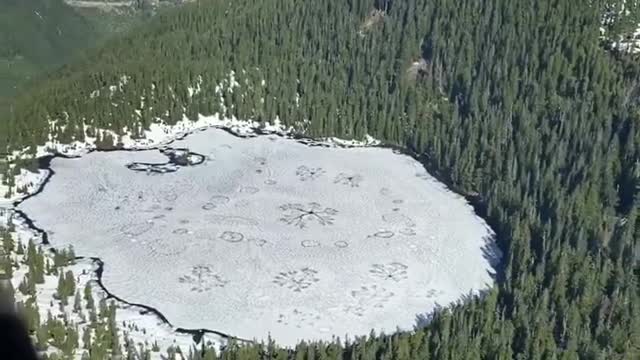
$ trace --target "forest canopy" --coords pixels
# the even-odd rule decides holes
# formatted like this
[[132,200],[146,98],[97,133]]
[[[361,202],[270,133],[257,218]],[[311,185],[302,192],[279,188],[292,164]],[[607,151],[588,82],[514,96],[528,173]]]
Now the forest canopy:
[[89,21],[77,13],[62,0],[0,0],[0,58],[0,98],[12,95],[26,82],[32,80],[45,69],[52,69],[70,60],[79,49],[89,48],[98,36],[98,32]]

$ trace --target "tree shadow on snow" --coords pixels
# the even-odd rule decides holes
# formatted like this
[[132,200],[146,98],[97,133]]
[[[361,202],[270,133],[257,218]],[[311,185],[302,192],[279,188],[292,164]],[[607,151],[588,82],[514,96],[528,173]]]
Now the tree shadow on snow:
[[[503,257],[503,253],[497,244],[495,234],[490,236],[484,236],[482,240],[483,240],[483,244],[481,250],[483,258],[487,261],[491,268],[486,271],[495,282],[500,280],[500,274],[502,274],[504,269],[502,261]],[[494,285],[492,284],[486,284],[489,287]]]
[[493,280],[493,283],[485,283],[485,288],[467,292],[463,294],[457,299],[447,304],[441,304],[435,301],[435,306],[429,311],[424,313],[416,314],[415,321],[414,330],[420,330],[428,326],[438,314],[449,309],[467,304],[475,300],[484,298],[495,284],[497,282],[501,281],[501,277],[504,272],[504,266],[502,261],[503,257],[503,253],[498,246],[496,242],[495,235],[492,235],[483,237],[483,244],[481,248],[483,259],[485,259],[490,266],[486,271]]

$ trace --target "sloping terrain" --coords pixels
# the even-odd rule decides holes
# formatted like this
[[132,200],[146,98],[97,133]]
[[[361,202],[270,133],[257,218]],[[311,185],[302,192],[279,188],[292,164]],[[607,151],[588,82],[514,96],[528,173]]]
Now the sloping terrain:
[[620,1],[614,1],[605,3],[601,23],[600,31],[603,42],[608,48],[617,51],[631,53],[636,53],[640,51],[640,1],[634,0],[622,0]]
[[[627,54],[614,54],[602,48],[600,33],[605,2],[497,0],[421,0],[395,1],[379,26],[372,26],[363,38],[358,32],[373,6],[370,2],[209,0],[156,17],[150,25],[108,45],[82,61],[63,70],[19,97],[13,112],[0,122],[0,147],[15,150],[41,145],[51,137],[64,143],[94,134],[97,127],[139,136],[151,122],[168,122],[215,113],[260,121],[279,119],[301,132],[319,136],[363,137],[366,133],[417,152],[437,175],[460,192],[472,195],[475,206],[495,231],[506,260],[498,287],[483,297],[436,315],[429,327],[412,332],[357,341],[356,345],[299,345],[296,355],[320,353],[331,359],[344,357],[483,359],[541,358],[635,359],[640,353],[639,281],[640,235],[638,220],[640,146],[637,59]],[[404,74],[421,57],[426,63],[413,80]],[[256,347],[251,354],[258,357],[262,350]]]
[[61,0],[0,0],[0,97],[14,94],[20,85],[32,79],[43,71],[65,63],[75,55],[78,50],[90,47],[97,38],[97,33],[91,23]]
[[16,93],[20,87],[37,77],[61,65],[68,63],[84,50],[99,46],[112,35],[123,32],[144,21],[147,15],[161,5],[166,8],[180,3],[170,3],[164,2],[149,4],[145,2],[126,1],[116,2],[104,1],[26,0],[0,0],[0,76],[0,110],[4,102],[7,107],[11,96]]

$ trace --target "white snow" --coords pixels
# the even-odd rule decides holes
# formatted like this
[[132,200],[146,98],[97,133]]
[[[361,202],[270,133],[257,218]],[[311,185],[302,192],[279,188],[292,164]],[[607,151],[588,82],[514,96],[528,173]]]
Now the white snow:
[[[280,344],[291,345],[302,339],[326,339],[367,334],[372,330],[412,329],[419,316],[491,285],[491,261],[483,255],[483,250],[492,247],[492,232],[460,195],[454,194],[428,174],[417,161],[387,149],[363,147],[307,146],[284,136],[270,135],[241,139],[218,129],[207,129],[175,142],[174,147],[186,147],[209,158],[204,164],[161,175],[148,175],[125,168],[131,162],[163,162],[167,159],[157,151],[91,153],[76,159],[55,158],[51,164],[56,173],[42,192],[19,205],[39,227],[48,230],[51,243],[58,247],[73,245],[78,255],[100,257],[105,263],[103,282],[109,291],[130,302],[143,304],[159,309],[176,327],[206,328],[249,339],[265,339],[270,334]],[[197,121],[170,128],[155,124],[147,134],[154,141],[141,144],[151,147],[198,129],[226,126],[245,136],[255,127],[253,123],[202,117]],[[279,123],[264,129],[286,135]]]
[[[248,136],[254,133],[257,128],[265,132],[283,135],[289,135],[292,129],[286,128],[281,124],[280,120],[276,118],[273,124],[267,122],[263,123],[239,120],[235,118],[221,118],[216,114],[211,116],[199,116],[197,120],[191,120],[185,117],[173,125],[167,125],[160,120],[150,125],[149,130],[144,130],[142,139],[134,139],[128,135],[120,136],[122,149],[153,149],[170,143],[176,139],[197,131],[212,127],[219,128],[228,128],[239,135]],[[5,160],[10,161],[16,159],[37,158],[55,154],[72,157],[80,157],[96,149],[96,137],[86,137],[84,142],[76,141],[69,143],[61,143],[49,135],[50,139],[44,145],[38,146],[34,156],[29,155],[27,148],[22,151],[14,153]],[[12,191],[12,197],[4,197],[10,190],[8,186],[3,185],[0,180],[0,204],[12,203],[23,198],[25,194]],[[21,169],[21,173],[16,179],[17,187],[28,186],[31,190],[33,181],[38,174],[33,174]],[[98,129],[103,135],[108,134],[115,139],[120,138],[117,134],[111,131]],[[50,128],[56,127],[56,121],[50,121]],[[355,142],[356,146],[366,144]],[[123,132],[128,133],[126,127]],[[85,134],[87,129],[85,124]]]
[[623,0],[610,4],[605,4],[604,9],[605,10],[601,17],[601,27],[599,28],[600,38],[602,39],[611,41],[610,48],[622,52],[634,54],[640,52],[640,24],[637,24],[636,29],[630,32],[624,34],[620,34],[615,38],[611,38],[605,27],[614,23],[618,20],[632,14],[630,8],[637,9],[638,3],[636,0],[627,2]]
[[625,35],[625,37],[619,37],[618,41],[614,41],[611,43],[611,47],[619,51],[634,54],[640,52],[640,26],[634,30],[634,31],[630,33]]
[[[15,183],[19,186],[15,187],[18,189],[12,189],[15,193],[9,198],[4,198],[2,195],[6,194],[10,190],[9,186],[3,185],[1,180],[0,183],[0,207],[9,207],[16,200],[36,191],[42,184],[46,178],[48,172],[44,171],[39,171],[34,173],[24,169],[20,169],[20,173],[15,176]],[[0,181],[2,178],[2,175],[0,175]],[[23,192],[18,192],[17,190],[21,190]]]
[[[161,356],[169,346],[178,347],[187,352],[195,344],[190,334],[178,333],[170,326],[164,323],[155,315],[151,313],[140,313],[145,309],[117,302],[116,317],[119,327],[120,344],[124,344],[124,334],[136,344],[145,344],[147,349],[151,349],[153,343],[157,343],[161,352],[151,352],[151,359],[161,359]],[[85,309],[87,303],[82,299],[84,318],[73,310],[74,297],[69,297],[67,306],[61,307],[60,301],[56,299],[58,276],[45,274],[45,283],[36,285],[36,296],[41,322],[45,321],[49,312],[55,317],[59,317],[64,314],[67,319],[78,326],[80,337],[80,350],[82,346],[82,330],[91,324],[86,321],[89,312]],[[89,283],[96,306],[102,298],[107,298],[107,294],[97,285],[96,266],[90,259],[85,259],[60,269],[63,273],[70,269],[75,276],[76,287],[82,294],[85,286]],[[5,226],[11,222],[15,227],[14,238],[17,242],[21,242],[26,250],[30,239],[37,245],[41,240],[38,234],[31,230],[20,216],[16,216],[11,209],[0,207],[0,225]],[[15,296],[17,301],[25,301],[28,297],[17,291],[19,285],[28,271],[28,266],[23,262],[24,256],[16,255],[15,263],[20,266],[14,271],[12,279],[13,286],[16,291]],[[216,335],[205,334],[202,341],[213,346],[218,347],[225,344],[226,340]],[[52,254],[48,251],[43,254],[53,263]],[[77,351],[75,358],[80,359],[83,351]],[[42,245],[46,251],[48,246]]]

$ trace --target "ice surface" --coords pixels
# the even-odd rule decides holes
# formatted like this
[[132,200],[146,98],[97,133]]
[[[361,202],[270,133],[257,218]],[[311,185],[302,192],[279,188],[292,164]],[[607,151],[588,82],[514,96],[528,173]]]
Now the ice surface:
[[413,329],[419,316],[468,294],[490,286],[492,269],[486,253],[492,232],[466,201],[432,178],[416,160],[383,148],[312,147],[275,135],[242,139],[216,128],[192,134],[171,145],[207,156],[203,165],[180,167],[176,172],[157,174],[128,170],[126,164],[167,161],[159,151],[115,152],[94,152],[77,159],[56,158],[50,163],[55,173],[42,192],[18,206],[49,234],[49,240],[56,246],[73,245],[78,255],[99,257],[105,262],[103,282],[109,291],[130,302],[149,305],[164,314],[175,327],[206,328],[249,339],[265,339],[269,334],[282,345],[293,345],[299,340],[365,335],[372,330]]
[[[186,351],[195,345],[192,334],[177,332],[152,313],[143,312],[140,307],[117,302],[116,318],[120,327],[118,333],[121,345],[125,343],[125,336],[136,344],[145,344],[149,347],[155,343],[164,351],[168,348],[177,346]],[[85,300],[81,300],[84,316],[73,310],[74,298],[70,296],[68,305],[61,308],[57,292],[58,276],[54,274],[49,275],[44,274],[44,284],[36,284],[36,297],[40,318],[45,320],[50,313],[55,317],[64,316],[78,326],[78,331],[81,335],[85,328],[91,324],[85,320],[89,317]],[[82,259],[73,264],[58,268],[60,272],[65,273],[70,269],[76,277],[76,290],[82,292],[86,285],[90,284],[95,304],[101,299],[108,299],[107,295],[96,282],[97,278],[96,272],[97,266],[91,259]],[[39,234],[29,227],[22,217],[13,213],[10,209],[0,208],[0,226],[6,226],[11,222],[14,226],[14,240],[22,243],[26,249],[30,240],[39,243]],[[14,271],[12,279],[13,287],[17,289],[28,272],[28,266],[24,255],[13,254],[13,262],[19,266]],[[204,334],[204,342],[217,348],[226,343],[226,340],[214,334]],[[17,290],[14,295],[17,301],[26,301],[28,297]],[[150,360],[162,359],[161,352],[150,352]],[[45,246],[45,255],[49,261],[53,262],[53,253],[49,252]],[[82,351],[76,353],[75,359],[80,359]],[[82,338],[79,338],[80,347],[82,347]]]

